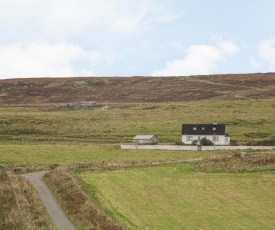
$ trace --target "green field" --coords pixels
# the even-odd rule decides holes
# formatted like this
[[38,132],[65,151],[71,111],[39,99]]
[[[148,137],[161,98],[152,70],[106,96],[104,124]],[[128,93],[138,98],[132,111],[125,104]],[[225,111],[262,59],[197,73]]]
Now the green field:
[[[160,163],[178,162],[189,159],[212,156],[215,152],[167,151],[149,150],[145,151],[129,150],[121,150],[119,145],[123,143],[131,143],[132,138],[138,134],[153,134],[158,136],[162,144],[174,144],[181,140],[181,127],[183,123],[225,123],[231,139],[239,140],[242,144],[275,145],[275,118],[274,114],[275,102],[271,100],[237,100],[233,101],[200,101],[192,102],[117,104],[113,110],[41,111],[36,108],[16,107],[12,108],[4,107],[0,108],[0,167],[26,166],[30,169],[37,170],[52,168],[59,165],[64,166],[75,164],[98,164],[97,171],[87,171],[76,174],[88,183],[87,192],[94,197],[103,211],[111,210],[111,215],[132,229],[271,229],[275,224],[275,219],[274,172],[273,164],[266,166],[262,172],[257,169],[257,165],[252,167],[251,173],[246,171],[252,165],[232,162],[211,162],[202,164],[200,170],[191,163],[179,164],[161,165],[153,167],[128,167],[133,162],[149,163],[160,161]],[[240,151],[216,151],[216,156],[227,155],[234,155]],[[0,223],[3,222],[3,209],[0,205]],[[0,196],[0,204],[4,202],[5,196]],[[63,181],[56,182],[57,187],[63,185]],[[129,163],[126,170],[121,163]],[[67,190],[57,189],[61,193]],[[223,172],[228,169],[231,173]],[[66,200],[67,194],[63,194]]]
[[192,166],[188,164],[175,164],[168,166],[163,166],[128,169],[124,170],[93,172],[85,172],[80,174],[80,177],[96,191],[97,197],[105,208],[109,209],[121,222],[125,224],[131,229],[274,229],[275,223],[275,194],[272,192],[275,188],[275,172],[233,173],[210,173],[196,172]]
[[210,101],[146,104],[121,104],[116,106],[120,109],[104,111],[100,110],[68,111],[56,111],[52,112],[40,111],[36,108],[0,108],[0,167],[21,166],[37,167],[53,164],[66,165],[76,163],[99,162],[112,162],[154,160],[178,160],[186,157],[190,158],[199,156],[203,153],[157,151],[123,151],[118,148],[121,143],[129,143],[136,134],[153,134],[158,136],[162,144],[174,144],[181,140],[181,124],[186,123],[208,123],[214,121],[226,124],[227,132],[231,135],[231,139],[236,139],[246,144],[275,145],[275,129],[274,102],[270,100],[248,100],[246,101]]
[[275,103],[271,100],[237,100],[233,101],[206,101],[190,102],[147,104],[119,104],[117,109],[102,111],[104,110],[54,111],[52,112],[40,111],[36,108],[0,108],[0,141],[3,143],[17,143],[44,142],[48,143],[73,142],[83,141],[97,143],[112,143],[131,142],[132,138],[137,134],[153,134],[158,136],[162,143],[174,143],[181,140],[181,127],[183,123],[211,123],[215,121],[219,123],[225,123],[227,126],[227,131],[231,136],[232,139],[237,139],[244,143],[248,142],[261,144],[261,143],[274,141],[275,137],[275,122],[274,109]]
[[0,167],[4,167],[25,166],[36,169],[49,167],[51,165],[56,164],[64,166],[80,163],[102,163],[113,162],[118,163],[123,162],[146,161],[156,161],[160,160],[165,161],[175,161],[196,158],[203,156],[208,156],[214,154],[213,152],[203,152],[181,151],[164,151],[148,150],[144,151],[128,150],[121,150],[119,145],[110,145],[80,144],[73,143],[52,145],[46,143],[38,145],[4,145],[0,146]]
[[[15,166],[33,166],[53,164],[68,165],[66,164],[93,162],[114,162],[144,160],[177,160],[185,157],[186,153],[161,151],[123,151],[119,149],[119,143],[129,143],[136,134],[153,134],[158,136],[162,143],[169,143],[174,144],[181,140],[181,123],[208,123],[214,121],[227,124],[227,132],[231,135],[231,139],[236,139],[249,144],[263,144],[275,145],[275,129],[274,102],[270,100],[248,100],[246,101],[208,101],[173,103],[145,104],[120,104],[116,110],[76,111],[56,111],[52,112],[40,111],[36,108],[0,108],[0,167]],[[198,153],[187,153],[195,157],[201,155]]]

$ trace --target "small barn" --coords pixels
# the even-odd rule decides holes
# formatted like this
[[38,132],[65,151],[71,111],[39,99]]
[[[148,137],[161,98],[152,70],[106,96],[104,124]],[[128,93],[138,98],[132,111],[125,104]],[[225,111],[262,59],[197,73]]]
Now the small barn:
[[154,135],[136,135],[133,139],[133,144],[157,144],[159,143],[159,139]]

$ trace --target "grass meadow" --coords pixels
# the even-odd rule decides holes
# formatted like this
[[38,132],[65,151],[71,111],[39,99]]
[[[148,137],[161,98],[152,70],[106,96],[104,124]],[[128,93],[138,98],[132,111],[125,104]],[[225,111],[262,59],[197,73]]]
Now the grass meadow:
[[91,191],[96,191],[96,199],[115,216],[118,220],[126,225],[130,229],[273,229],[275,224],[275,194],[272,192],[275,188],[275,172],[229,173],[206,173],[194,171],[194,168],[188,164],[173,164],[175,165],[127,169],[123,169],[112,171],[88,172],[82,172],[79,176],[91,187]]
[[[236,100],[232,101],[208,101],[165,103],[117,104],[113,107],[118,109],[102,110],[55,111],[41,111],[33,107],[26,108],[20,107],[8,108],[10,107],[0,107],[0,167],[26,166],[31,169],[38,170],[58,165],[64,166],[80,163],[101,163],[105,163],[171,161],[180,161],[208,156],[212,156],[215,152],[167,151],[149,150],[145,151],[129,150],[121,150],[119,144],[124,143],[130,143],[135,134],[153,134],[158,136],[162,144],[174,144],[181,141],[181,127],[183,123],[225,123],[231,139],[239,140],[242,144],[275,145],[275,102],[271,100]],[[163,165],[151,167],[137,167],[117,168],[94,171],[88,170],[74,174],[81,182],[85,181],[88,195],[96,199],[99,206],[113,217],[131,229],[267,229],[271,229],[275,224],[275,198],[272,192],[275,186],[273,165],[263,171],[255,170],[248,172],[244,168],[243,173],[237,172],[222,172],[225,167],[235,168],[235,164],[224,162],[218,164],[219,170],[213,169],[211,163],[200,166],[206,170],[198,170],[192,163]],[[5,194],[0,192],[0,224],[7,224],[3,205],[6,200]],[[56,191],[65,193],[67,189],[57,188],[65,184],[66,180],[62,181],[62,177],[57,176],[47,183],[56,185]],[[238,153],[240,151],[216,151],[216,155],[228,155]],[[9,180],[5,180],[5,184],[0,184],[1,189],[9,185]],[[77,191],[76,193],[86,198],[82,193]],[[11,198],[11,203],[17,196]],[[79,226],[89,226],[83,223]],[[64,199],[69,196],[63,194]]]
[[231,136],[232,139],[236,139],[244,142],[259,142],[267,140],[274,140],[275,126],[275,118],[274,114],[275,102],[271,100],[238,100],[233,101],[206,101],[152,104],[123,104],[117,105],[118,109],[106,110],[50,111],[40,111],[35,108],[0,108],[0,139],[2,143],[12,143],[47,142],[68,142],[81,140],[98,143],[113,143],[130,142],[135,134],[153,134],[158,136],[163,143],[174,143],[181,140],[181,127],[183,123],[211,123],[215,121],[219,123],[225,123],[227,126],[227,131]]
[[184,160],[212,155],[213,152],[171,151],[160,151],[148,150],[140,152],[133,150],[121,150],[118,145],[105,145],[85,144],[67,143],[69,144],[46,145],[48,144],[34,145],[4,145],[0,146],[0,167],[14,167],[19,166],[21,167],[25,166],[31,169],[38,169],[50,167],[52,165],[58,165],[65,166],[80,163],[84,164],[87,163],[104,163],[111,162],[118,163],[122,162],[145,161],[173,161]]
[[246,101],[207,101],[176,103],[144,104],[123,104],[116,106],[120,109],[111,110],[55,111],[40,111],[36,108],[0,108],[0,167],[21,166],[30,166],[36,168],[53,164],[66,165],[75,163],[98,162],[115,162],[145,160],[177,160],[187,157],[187,158],[199,156],[203,153],[189,152],[145,151],[123,151],[119,149],[119,143],[129,143],[136,134],[153,134],[158,136],[162,143],[174,144],[181,140],[181,123],[208,123],[214,121],[221,123],[226,123],[227,131],[233,139],[239,140],[243,143],[266,144],[274,144],[275,136],[275,118],[274,113],[275,103],[271,100],[248,100]]

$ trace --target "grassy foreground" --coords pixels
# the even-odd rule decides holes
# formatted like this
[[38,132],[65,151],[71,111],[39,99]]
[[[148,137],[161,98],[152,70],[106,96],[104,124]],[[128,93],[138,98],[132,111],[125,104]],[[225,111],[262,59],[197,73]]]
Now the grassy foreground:
[[0,229],[11,230],[16,229],[20,230],[27,229],[56,229],[50,219],[48,215],[37,194],[34,189],[26,179],[18,176],[11,172],[6,173],[0,173]]
[[272,192],[275,188],[275,172],[225,173],[210,173],[196,172],[190,164],[175,164],[168,166],[163,166],[128,169],[124,170],[93,172],[84,172],[79,175],[96,193],[97,199],[119,219],[123,223],[127,225],[130,229],[273,229],[275,225],[275,194]]

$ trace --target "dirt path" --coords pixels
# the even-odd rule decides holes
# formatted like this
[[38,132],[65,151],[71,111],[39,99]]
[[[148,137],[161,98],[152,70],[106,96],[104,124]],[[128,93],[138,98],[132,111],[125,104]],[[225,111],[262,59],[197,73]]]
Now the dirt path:
[[42,180],[42,178],[45,174],[48,171],[41,171],[43,172],[39,172],[31,173],[23,175],[25,177],[30,181],[37,191],[42,201],[46,208],[47,212],[48,212],[57,228],[61,230],[77,230],[77,229],[71,222],[63,211],[55,198],[51,192]]

